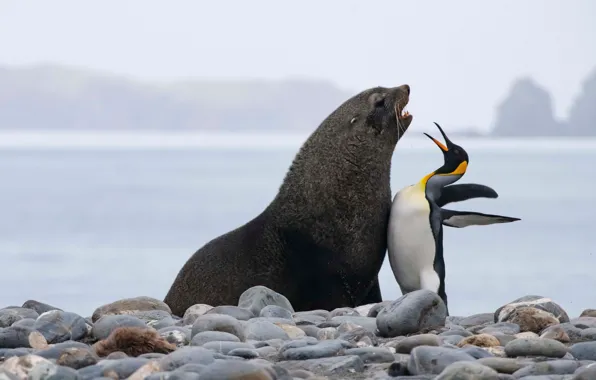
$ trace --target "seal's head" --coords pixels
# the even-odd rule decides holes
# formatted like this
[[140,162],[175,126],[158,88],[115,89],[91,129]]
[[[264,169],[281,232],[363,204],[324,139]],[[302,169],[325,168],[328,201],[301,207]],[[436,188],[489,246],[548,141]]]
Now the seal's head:
[[[334,111],[322,125],[331,125],[335,128],[342,129],[344,133],[362,136],[378,137],[393,145],[402,137],[412,122],[413,116],[405,109],[409,101],[410,89],[409,85],[405,84],[394,88],[377,87],[366,90],[350,98]],[[341,132],[336,129],[336,133]]]
[[[304,208],[304,202],[324,197],[329,199],[345,201],[346,207],[357,210],[356,202],[361,202],[364,209],[378,201],[383,207],[390,202],[390,187],[389,182],[391,161],[396,144],[406,131],[414,118],[405,109],[409,101],[410,85],[404,84],[393,88],[379,87],[370,88],[353,96],[341,104],[324,119],[303,145],[294,160],[280,189],[277,200],[284,200],[284,205],[294,204]],[[320,213],[321,205],[324,201],[319,201],[313,214]],[[343,205],[331,202],[328,209],[335,209]],[[287,211],[287,216],[292,217],[294,211]]]

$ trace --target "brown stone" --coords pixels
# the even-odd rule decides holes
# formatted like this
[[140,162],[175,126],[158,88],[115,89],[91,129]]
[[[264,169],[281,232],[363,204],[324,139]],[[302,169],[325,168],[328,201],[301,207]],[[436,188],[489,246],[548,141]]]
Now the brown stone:
[[544,338],[556,340],[563,343],[567,343],[571,342],[571,340],[569,336],[565,330],[562,327],[558,326],[553,326],[555,327],[551,328],[540,336],[540,338]]
[[559,324],[559,320],[552,314],[537,308],[531,307],[519,307],[514,310],[503,319],[503,322],[507,322],[514,323],[520,326],[520,332],[525,332],[530,331],[535,333],[539,333],[546,328],[553,325]]
[[458,347],[463,347],[466,345],[472,345],[480,347],[493,347],[500,346],[499,340],[495,337],[489,334],[477,334],[479,335],[474,335],[466,337],[457,344]]
[[580,318],[583,317],[596,317],[596,309],[586,309],[580,314]]
[[92,316],[92,321],[95,322],[105,315],[112,315],[133,314],[142,311],[162,310],[171,314],[171,311],[168,305],[161,301],[151,297],[141,296],[139,297],[129,298],[116,301],[112,303],[101,306],[95,310]]

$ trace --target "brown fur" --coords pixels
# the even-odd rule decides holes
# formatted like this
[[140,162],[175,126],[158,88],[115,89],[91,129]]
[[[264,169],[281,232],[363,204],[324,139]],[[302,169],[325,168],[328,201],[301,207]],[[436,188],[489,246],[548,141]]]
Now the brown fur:
[[168,342],[153,329],[138,327],[118,327],[107,338],[94,344],[93,347],[97,355],[101,357],[105,357],[114,352],[121,352],[134,357],[148,353],[162,353],[166,354],[175,350],[176,346]]
[[296,311],[319,309],[331,310],[340,307],[355,307],[366,303],[381,302],[381,295],[377,277],[386,252],[387,226],[391,204],[390,169],[394,148],[410,123],[400,123],[399,131],[395,109],[403,107],[409,96],[409,86],[391,88],[376,87],[364,91],[350,98],[329,115],[305,142],[296,156],[275,198],[263,212],[248,223],[210,241],[195,253],[181,269],[164,300],[175,315],[182,315],[192,304],[205,303],[213,306],[237,304],[240,294],[252,286],[263,285],[286,296]]

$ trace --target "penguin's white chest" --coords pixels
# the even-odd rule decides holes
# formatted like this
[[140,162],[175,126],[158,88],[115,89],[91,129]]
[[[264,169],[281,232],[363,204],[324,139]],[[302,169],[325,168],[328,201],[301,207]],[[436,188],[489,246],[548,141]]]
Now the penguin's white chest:
[[416,185],[412,185],[401,190],[394,198],[391,211],[388,229],[388,254],[391,268],[403,294],[420,289],[426,289],[437,292],[440,284],[440,280],[433,267],[436,249],[435,240],[431,229],[430,218],[431,209],[422,189]]

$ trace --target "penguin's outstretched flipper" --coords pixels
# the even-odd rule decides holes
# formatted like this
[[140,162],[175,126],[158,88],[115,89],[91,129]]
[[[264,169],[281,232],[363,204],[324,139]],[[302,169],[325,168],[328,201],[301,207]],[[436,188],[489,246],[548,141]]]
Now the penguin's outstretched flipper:
[[442,223],[443,225],[457,228],[462,228],[474,225],[487,225],[501,223],[508,223],[521,220],[520,218],[510,217],[498,215],[485,214],[476,212],[466,211],[458,211],[445,209],[441,209]]
[[470,183],[468,184],[459,184],[449,185],[442,188],[440,197],[434,202],[440,207],[453,202],[458,202],[474,198],[498,198],[497,192],[493,189],[491,187],[479,184]]

